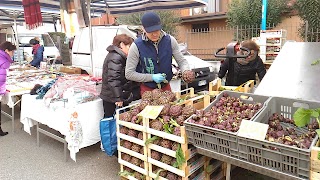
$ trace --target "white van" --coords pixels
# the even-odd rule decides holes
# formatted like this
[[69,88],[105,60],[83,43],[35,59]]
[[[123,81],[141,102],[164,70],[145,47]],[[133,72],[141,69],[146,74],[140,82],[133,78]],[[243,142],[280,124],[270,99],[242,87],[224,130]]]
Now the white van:
[[53,59],[61,60],[60,53],[58,49],[55,45],[53,41],[48,33],[38,34],[33,34],[27,33],[29,34],[24,33],[26,34],[18,34],[19,46],[21,48],[23,48],[24,56],[27,57],[32,57],[32,45],[29,44],[29,42],[32,38],[37,37],[39,37],[40,41],[40,44],[44,46],[44,50],[43,54],[44,60],[55,60]]
[[[48,33],[33,31],[35,32],[29,31],[28,32],[18,33],[18,38],[19,46],[20,50],[23,50],[24,57],[25,59],[24,60],[30,59],[32,56],[32,47],[29,43],[30,40],[35,37],[39,37],[40,41],[40,44],[44,46],[44,60],[52,60],[56,59],[60,60],[61,58],[60,53],[58,49],[54,43],[52,39]],[[1,30],[1,32],[6,34],[6,40],[15,43],[17,38],[13,35],[15,34],[13,29],[12,26]]]
[[[96,77],[101,77],[102,69],[105,57],[108,54],[107,47],[112,44],[113,38],[117,35],[122,34],[126,34],[133,38],[136,38],[137,34],[133,31],[129,29],[129,26],[93,26],[92,29],[92,34],[93,46],[92,55],[94,71]],[[89,28],[87,27],[85,28],[81,28],[79,32],[75,37],[72,48],[72,66],[78,67],[84,70],[89,74],[92,74],[91,63],[90,43]]]
[[[93,47],[92,56],[94,67],[94,75],[97,77],[101,77],[102,69],[105,58],[108,52],[106,49],[110,44],[111,46],[114,36],[121,34],[126,34],[135,39],[137,35],[136,26],[129,26],[122,25],[118,26],[93,26],[92,31]],[[78,67],[86,71],[92,75],[90,55],[90,47],[89,28],[88,27],[80,29],[79,34],[76,35],[73,43],[72,52],[72,66]],[[186,51],[184,46],[181,46],[181,50],[184,56],[188,62],[191,68],[195,71],[196,75],[196,80],[191,84],[189,84],[189,87],[193,87],[197,90],[203,90],[208,87],[208,83],[214,79],[213,67],[205,61],[192,55]]]

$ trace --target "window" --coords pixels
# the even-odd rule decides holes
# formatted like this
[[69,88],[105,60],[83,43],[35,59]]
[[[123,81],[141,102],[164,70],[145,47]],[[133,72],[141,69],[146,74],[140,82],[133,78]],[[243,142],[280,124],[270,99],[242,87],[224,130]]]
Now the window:
[[192,24],[192,31],[199,31],[208,30],[209,28],[209,23],[202,23],[200,24]]

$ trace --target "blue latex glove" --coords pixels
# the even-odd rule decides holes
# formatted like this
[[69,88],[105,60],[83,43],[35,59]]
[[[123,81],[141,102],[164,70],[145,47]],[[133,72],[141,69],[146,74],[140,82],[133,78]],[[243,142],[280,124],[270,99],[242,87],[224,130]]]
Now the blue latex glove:
[[164,74],[159,74],[161,73],[157,74],[153,74],[152,77],[153,81],[157,82],[155,83],[160,83],[164,81],[165,80],[165,76],[162,75]]

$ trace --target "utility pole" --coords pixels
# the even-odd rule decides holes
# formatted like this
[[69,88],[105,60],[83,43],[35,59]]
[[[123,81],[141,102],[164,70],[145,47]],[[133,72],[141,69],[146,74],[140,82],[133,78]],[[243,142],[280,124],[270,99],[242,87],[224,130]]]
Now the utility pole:
[[262,17],[261,26],[261,30],[266,30],[267,18],[267,12],[268,0],[262,0]]

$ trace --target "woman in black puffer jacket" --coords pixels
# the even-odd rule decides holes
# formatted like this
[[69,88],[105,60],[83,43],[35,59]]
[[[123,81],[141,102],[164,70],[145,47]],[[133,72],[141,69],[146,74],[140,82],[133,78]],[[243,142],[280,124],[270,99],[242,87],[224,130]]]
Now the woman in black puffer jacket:
[[100,97],[103,101],[104,113],[104,118],[113,116],[116,106],[120,106],[119,107],[128,105],[132,100],[134,100],[132,87],[134,87],[134,83],[132,81],[128,81],[125,77],[125,70],[126,60],[129,48],[133,41],[133,39],[127,35],[122,34],[114,37],[113,42],[107,49],[109,53],[106,57],[103,65],[102,80],[102,87]]
[[[260,81],[261,81],[266,73],[266,70],[262,60],[261,59],[258,54],[259,52],[259,47],[254,41],[248,40],[241,43],[241,46],[249,49],[251,52],[250,56],[246,58],[228,58],[221,64],[219,74],[218,72],[218,77],[222,79],[226,74],[227,72],[226,85],[229,86],[238,86],[250,80],[255,80],[256,78],[256,73],[258,76]],[[238,55],[242,55],[246,53],[241,50],[237,52]]]

